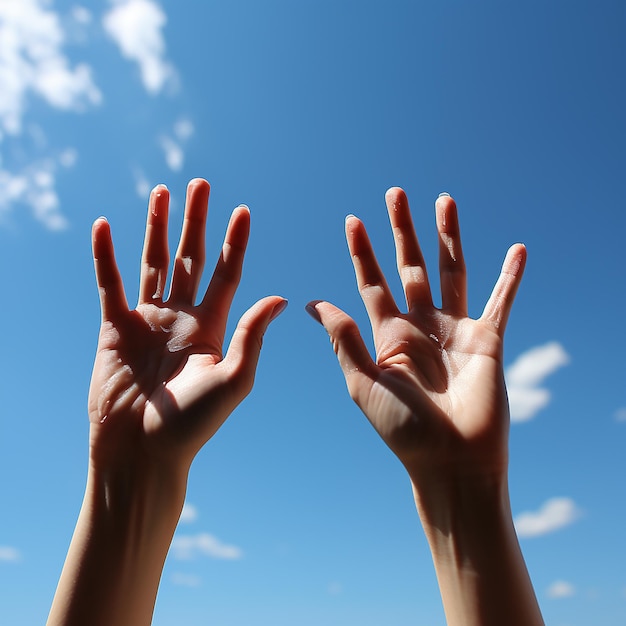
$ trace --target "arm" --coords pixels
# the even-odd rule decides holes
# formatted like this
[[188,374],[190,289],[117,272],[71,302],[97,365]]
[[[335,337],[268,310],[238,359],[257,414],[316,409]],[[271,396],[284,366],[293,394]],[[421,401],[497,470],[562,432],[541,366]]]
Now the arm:
[[377,358],[373,361],[352,318],[326,301],[311,302],[306,309],[328,330],[352,397],[405,467],[411,479],[416,504],[432,553],[448,624],[468,626],[539,626],[543,622],[514,530],[508,495],[508,441],[509,417],[502,363],[504,329],[521,278],[526,257],[525,247],[518,244],[509,250],[499,279],[480,319],[470,319],[467,314],[466,277],[455,202],[446,194],[436,201],[436,217],[439,236],[442,308],[434,307],[423,257],[414,230],[406,196],[400,188],[389,189],[386,200],[396,247],[398,269],[407,301],[408,313],[400,312],[380,270],[363,224],[352,215],[346,219],[346,234],[360,292],[370,317]]
[[264,333],[270,322],[284,309],[287,301],[274,295],[257,302],[239,321],[225,357],[222,352],[227,315],[240,278],[249,229],[249,209],[239,206],[232,214],[216,269],[201,303],[194,305],[204,262],[204,242],[209,184],[198,178],[189,184],[183,229],[174,265],[169,297],[163,297],[169,262],[167,231],[169,194],[164,186],[157,186],[151,194],[141,269],[139,302],[135,310],[129,310],[116,262],[108,223],[100,218],[93,226],[93,252],[102,312],[102,322],[89,395],[90,444],[87,486],[79,517],[48,620],[48,626],[140,626],[150,624],[162,568],[184,502],[188,472],[194,457],[251,389]]

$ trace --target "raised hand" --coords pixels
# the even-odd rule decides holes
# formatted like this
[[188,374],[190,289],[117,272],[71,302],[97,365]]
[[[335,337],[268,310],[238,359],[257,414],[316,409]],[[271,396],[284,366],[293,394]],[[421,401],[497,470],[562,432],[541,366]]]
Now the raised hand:
[[246,206],[234,209],[216,268],[201,303],[195,303],[205,258],[204,242],[209,190],[208,182],[198,179],[189,182],[183,229],[175,260],[169,295],[164,297],[169,261],[167,231],[169,194],[163,185],[151,193],[141,269],[139,303],[130,311],[115,258],[109,226],[105,219],[97,220],[93,228],[93,250],[102,311],[102,322],[89,395],[90,452],[88,476],[83,504],[50,612],[47,626],[146,626],[150,624],[162,569],[184,503],[189,467],[195,455],[251,389],[264,333],[271,321],[285,308],[286,300],[275,295],[260,300],[240,318],[225,356],[223,346],[227,316],[240,279],[251,219]]
[[102,311],[102,324],[89,398],[89,413],[92,429],[92,452],[118,457],[127,445],[149,454],[170,456],[175,453],[189,461],[251,389],[263,335],[269,323],[286,306],[286,301],[276,295],[257,302],[240,320],[227,353],[223,356],[224,335],[229,309],[241,276],[243,260],[249,233],[250,215],[247,207],[239,206],[232,214],[220,256],[209,286],[201,302],[196,306],[196,298],[205,260],[205,232],[209,187],[206,181],[196,178],[188,187],[183,229],[174,264],[169,297],[165,293],[169,261],[167,234],[169,193],[164,186],[155,187],[150,198],[141,270],[139,301],[135,310],[129,310],[121,278],[115,260],[109,226],[105,219],[96,220],[93,230],[93,250]]
[[475,471],[501,472],[506,470],[508,421],[508,408],[502,372],[502,345],[505,326],[523,270],[526,256],[524,245],[517,244],[508,251],[500,277],[481,317],[477,321],[467,316],[466,274],[455,201],[445,194],[436,201],[436,217],[439,240],[442,307],[434,306],[424,261],[413,226],[406,195],[401,189],[392,188],[385,195],[395,242],[398,271],[403,285],[408,311],[404,313],[399,310],[378,264],[362,222],[352,215],[346,219],[346,234],[360,292],[371,322],[376,356],[372,359],[354,321],[345,313],[327,302],[318,301],[308,304],[308,311],[323,324],[330,336],[345,376],[350,394],[381,436],[413,475],[426,466],[457,466]]

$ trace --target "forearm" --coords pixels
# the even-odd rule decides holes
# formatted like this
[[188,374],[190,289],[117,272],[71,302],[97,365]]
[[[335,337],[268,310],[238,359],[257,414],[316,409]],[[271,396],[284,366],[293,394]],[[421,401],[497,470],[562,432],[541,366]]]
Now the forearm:
[[185,480],[161,471],[139,470],[135,467],[130,471],[100,472],[92,466],[89,472],[86,493],[49,616],[47,626],[111,626],[142,626],[151,624],[152,616],[162,569],[183,504],[185,493]]
[[486,479],[451,478],[425,486],[418,480],[412,480],[417,508],[430,546],[437,575],[448,626],[542,626],[543,621],[512,522],[506,477]]

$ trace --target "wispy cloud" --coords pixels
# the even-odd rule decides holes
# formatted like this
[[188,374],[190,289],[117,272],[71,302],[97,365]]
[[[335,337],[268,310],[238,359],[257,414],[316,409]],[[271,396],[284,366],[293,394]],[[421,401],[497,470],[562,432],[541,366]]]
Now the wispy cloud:
[[619,422],[626,422],[626,407],[622,407],[618,409],[617,409],[614,414],[614,419]]
[[[21,162],[0,161],[0,218],[4,218],[15,205],[23,204],[29,207],[36,218],[50,230],[57,231],[65,229],[68,223],[60,208],[60,202],[56,189],[56,180],[60,168],[72,168],[77,161],[78,153],[73,147],[57,152],[48,148],[44,129],[26,121],[30,100],[37,98],[56,110],[81,111],[101,103],[102,96],[92,77],[91,67],[85,63],[71,64],[65,53],[66,37],[60,15],[51,8],[48,0],[22,0],[18,2],[0,1],[0,128],[0,141],[5,144],[4,155],[21,154]],[[74,20],[85,19],[85,11],[76,6],[71,16]],[[13,143],[17,149],[11,149]]]
[[194,127],[192,122],[187,118],[181,118],[173,125],[173,132],[174,138],[166,134],[161,136],[160,140],[160,144],[164,154],[166,162],[169,168],[174,171],[180,171],[184,163],[184,153],[182,144],[186,142],[194,133]]
[[556,371],[570,362],[570,357],[559,343],[551,342],[541,346],[535,347],[520,355],[506,370],[505,374],[512,421],[525,421],[531,419],[550,402],[551,395],[549,390],[541,386],[545,379]]
[[60,209],[60,201],[55,188],[57,172],[60,165],[65,168],[72,167],[77,159],[77,152],[72,149],[67,149],[56,158],[51,157],[37,160],[16,172],[0,167],[0,217],[4,214],[8,213],[15,203],[21,203],[30,207],[35,217],[48,229],[54,231],[59,231],[67,228],[68,222]]
[[137,168],[133,168],[133,173],[135,181],[135,190],[137,194],[141,199],[146,200],[148,197],[152,188],[152,186],[147,178],[145,174],[141,169]]
[[77,22],[81,24],[87,24],[91,23],[92,19],[92,15],[90,11],[86,7],[77,5],[72,8],[71,14],[73,19]]
[[171,170],[175,171],[179,171],[182,169],[184,162],[184,153],[180,145],[169,137],[167,136],[162,136],[160,140],[160,144],[165,156],[166,163]]
[[174,133],[180,141],[185,141],[189,139],[194,133],[195,129],[193,124],[190,119],[183,117],[178,120],[174,125]]
[[0,546],[0,562],[17,562],[21,560],[21,555],[18,549],[8,546]]
[[175,572],[171,575],[170,580],[174,585],[195,588],[199,587],[201,584],[201,579],[197,576],[183,573],[179,572]]
[[111,0],[113,6],[103,17],[103,26],[105,30],[118,46],[123,56],[138,64],[142,82],[146,90],[152,94],[158,94],[175,76],[175,71],[172,65],[166,58],[166,46],[162,31],[167,21],[166,13],[154,0]]
[[574,596],[576,591],[573,585],[565,581],[560,580],[554,582],[546,591],[546,595],[550,598],[555,599],[559,599]]
[[527,538],[539,536],[556,531],[575,522],[582,514],[574,502],[569,498],[552,498],[545,502],[537,512],[524,512],[518,515],[514,521],[516,530],[519,537]]
[[198,512],[196,507],[189,502],[185,502],[183,507],[179,521],[181,523],[191,523],[196,521],[198,517]]
[[213,535],[206,533],[202,533],[195,535],[184,535],[176,536],[172,543],[172,551],[174,558],[182,560],[187,560],[195,558],[199,556],[204,556],[216,559],[233,560],[237,560],[243,558],[243,551],[239,547],[223,543]]
[[101,94],[93,79],[90,65],[80,63],[72,67],[63,50],[65,38],[58,14],[48,8],[49,2],[42,0],[20,0],[20,2],[0,2],[0,94],[0,127],[5,133],[14,135],[20,133],[29,94],[33,94],[41,98],[52,107],[64,110],[82,110],[88,106],[98,104],[101,100]]

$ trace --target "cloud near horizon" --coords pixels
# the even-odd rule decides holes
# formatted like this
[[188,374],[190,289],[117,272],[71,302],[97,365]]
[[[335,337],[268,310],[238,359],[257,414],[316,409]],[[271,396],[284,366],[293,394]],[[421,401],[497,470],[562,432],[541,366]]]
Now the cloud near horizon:
[[570,362],[570,357],[558,342],[550,342],[544,345],[535,347],[519,355],[510,366],[506,368],[505,375],[511,415],[511,421],[516,422],[526,421],[535,417],[537,413],[548,405],[551,399],[551,394],[549,390],[541,386],[546,378]]

